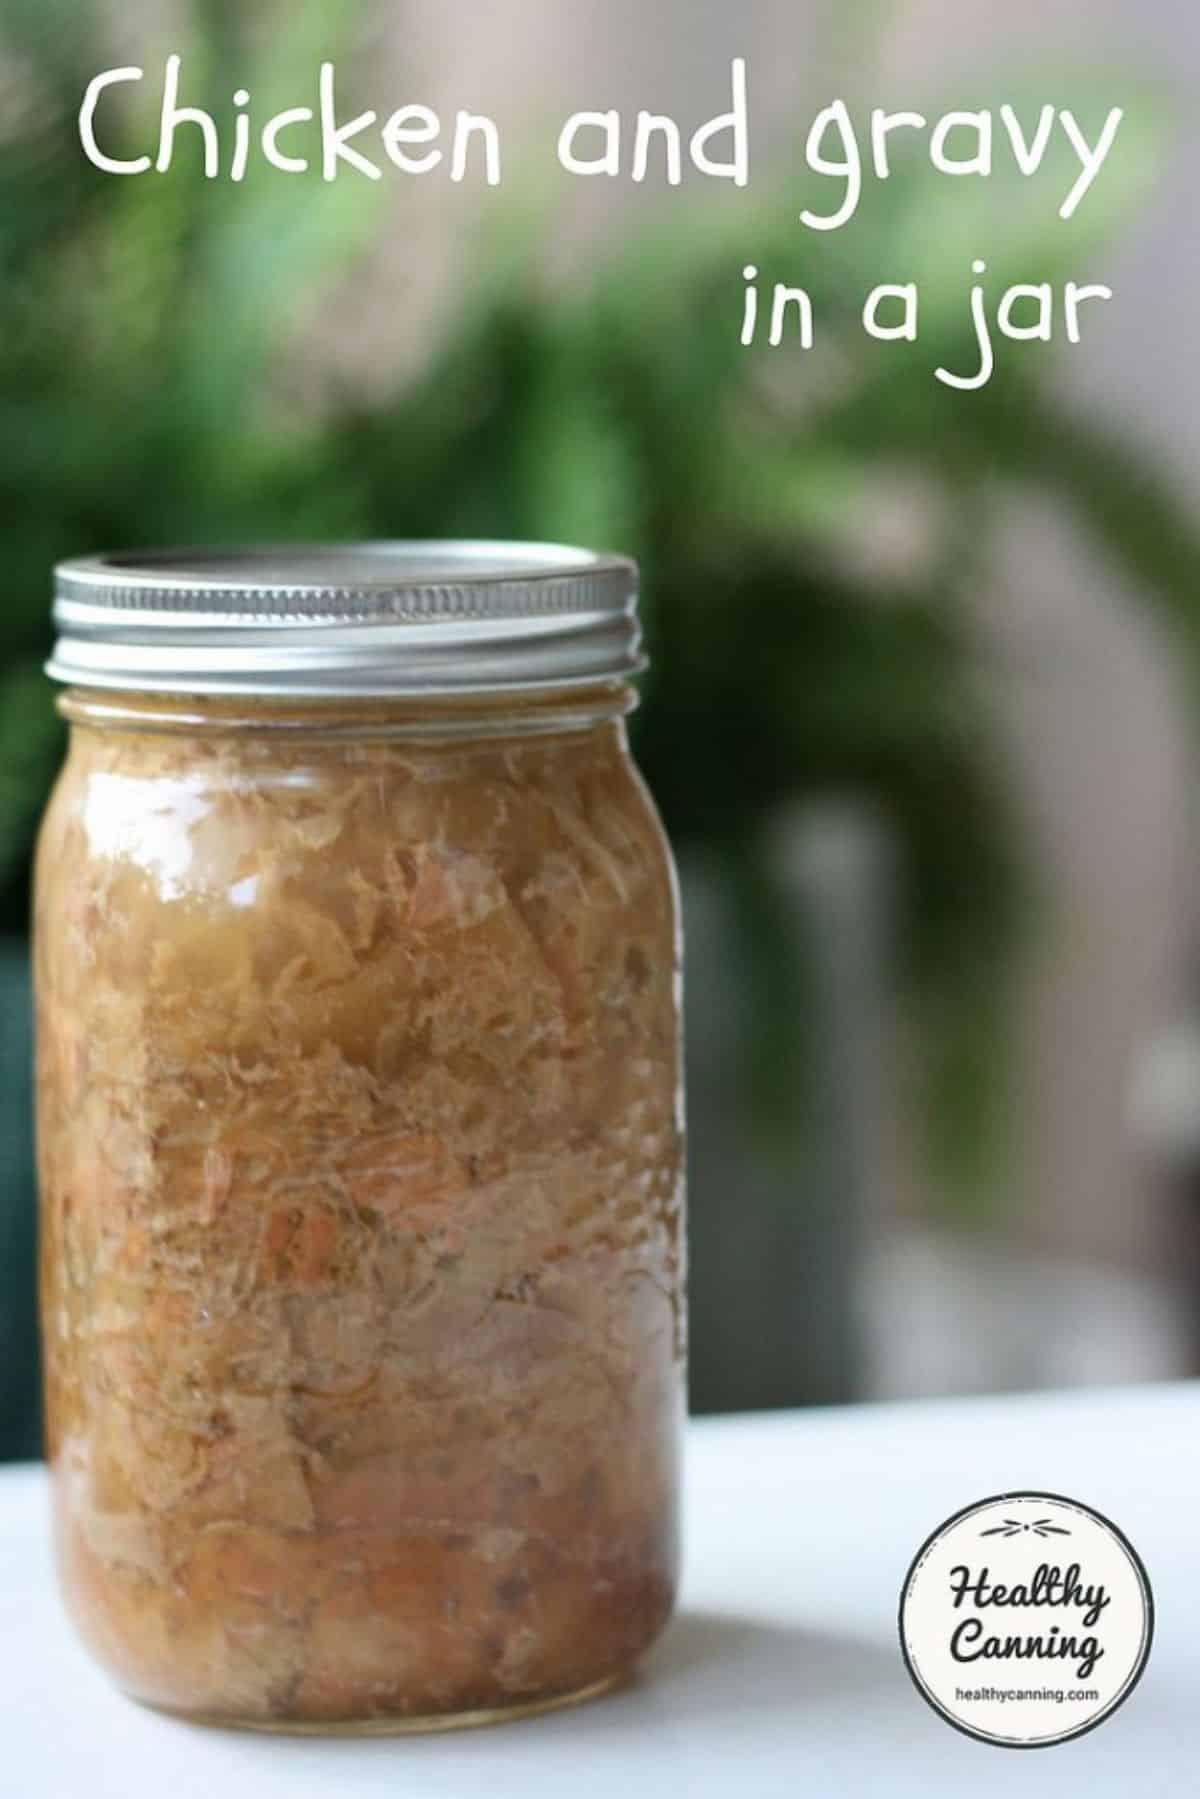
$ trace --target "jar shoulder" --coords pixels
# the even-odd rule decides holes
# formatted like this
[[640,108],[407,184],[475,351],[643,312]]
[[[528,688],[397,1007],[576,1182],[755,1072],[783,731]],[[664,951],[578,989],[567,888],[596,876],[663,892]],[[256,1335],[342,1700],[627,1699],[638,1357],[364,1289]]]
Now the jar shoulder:
[[632,1003],[663,1003],[678,960],[678,901],[670,851],[656,810],[619,729],[566,739],[456,746],[226,743],[95,732],[74,744],[44,821],[37,860],[36,909],[41,977],[51,955],[62,978],[86,968],[96,984],[127,993],[187,997],[181,1020],[222,1005],[244,1019],[292,1015],[316,1037],[332,1022],[349,1043],[358,1016],[373,1019],[402,993],[412,1032],[420,1025],[415,995],[471,991],[459,1030],[442,1021],[449,1042],[498,1020],[546,1019],[556,1008],[583,1015]]
[[229,883],[269,860],[291,873],[319,879],[335,862],[339,872],[385,863],[399,853],[441,846],[449,854],[486,854],[515,874],[549,855],[603,872],[619,892],[622,873],[670,873],[670,853],[658,811],[619,731],[567,740],[462,745],[294,744],[179,742],[165,736],[92,734],[92,740],[72,747],[44,815],[38,847],[38,882],[52,882],[64,863],[140,869],[165,899],[225,893],[236,908],[246,905],[247,892],[228,893]]

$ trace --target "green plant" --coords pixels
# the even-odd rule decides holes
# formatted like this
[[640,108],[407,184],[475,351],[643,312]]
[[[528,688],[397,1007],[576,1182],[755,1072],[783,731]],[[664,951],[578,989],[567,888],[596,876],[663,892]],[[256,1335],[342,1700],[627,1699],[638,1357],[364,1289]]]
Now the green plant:
[[[973,256],[986,247],[993,285],[1081,275],[1156,163],[1154,136],[1127,129],[1120,177],[1067,228],[1054,211],[1064,171],[1051,161],[1044,191],[999,177],[966,198],[913,158],[866,198],[852,229],[819,242],[799,231],[783,183],[741,222],[715,228],[699,209],[633,238],[567,287],[542,279],[537,241],[501,237],[481,260],[481,280],[421,379],[385,404],[344,411],[330,423],[333,461],[362,473],[362,528],[404,534],[550,535],[623,545],[642,560],[653,665],[637,730],[639,753],[677,842],[717,852],[740,894],[742,977],[758,995],[760,1052],[749,1072],[766,1131],[795,1109],[793,1041],[806,990],[770,892],[761,839],[777,808],[803,794],[856,796],[891,822],[903,856],[901,943],[910,1010],[924,1058],[933,1165],[954,1204],[987,1204],[989,1158],[1003,1139],[1006,977],[1028,894],[965,595],[986,576],[988,525],[997,488],[1023,483],[1068,505],[1190,641],[1200,539],[1162,480],[1096,424],[1072,417],[1054,391],[1046,348],[1022,345],[985,392],[966,398],[937,383],[932,370],[979,364],[966,302]],[[740,347],[741,271],[744,263],[809,289],[820,326],[815,351]],[[920,347],[872,344],[860,330],[862,298],[881,277],[920,283],[923,321]],[[925,523],[911,563],[860,554],[875,511],[897,497]]]
[[[120,180],[88,165],[78,146],[75,119],[87,82],[109,64],[97,9],[61,0],[5,0],[0,15],[0,53],[19,104],[9,107],[0,163],[0,503],[5,519],[5,598],[0,619],[0,923],[23,928],[29,850],[42,799],[61,752],[61,738],[40,668],[48,647],[48,578],[54,560],[86,548],[291,534],[301,511],[311,533],[337,532],[344,522],[312,420],[300,421],[277,385],[280,353],[322,292],[323,278],[365,241],[365,197],[351,189],[334,196],[318,180],[278,185],[258,174],[219,201],[191,145],[168,179]],[[178,39],[192,81],[223,97],[251,78],[265,101],[313,68],[350,9],[342,0],[313,0],[289,9],[287,33],[266,43],[252,41],[244,11],[222,0],[194,0]],[[115,155],[140,152],[148,120],[115,111],[106,124]]]
[[[969,366],[974,348],[964,304],[971,256],[985,247],[996,282],[1077,273],[1125,198],[1107,178],[1068,230],[1028,185],[996,179],[964,199],[912,162],[833,239],[804,239],[787,182],[723,224],[686,208],[617,248],[575,281],[552,283],[539,273],[539,245],[504,215],[478,257],[478,277],[415,380],[384,394],[301,405],[290,382],[300,325],[371,234],[369,185],[255,175],[239,190],[212,187],[186,156],[167,178],[119,181],[87,167],[76,148],[72,118],[87,79],[106,62],[94,13],[63,0],[5,0],[0,39],[32,102],[0,155],[0,498],[8,517],[0,722],[0,872],[9,926],[20,922],[33,826],[60,744],[36,669],[46,648],[46,573],[56,557],[94,547],[325,535],[534,535],[615,544],[641,556],[654,667],[637,727],[641,755],[676,838],[709,849],[746,888],[746,977],[763,997],[763,1088],[796,1003],[762,886],[760,835],[779,804],[809,792],[859,794],[891,821],[904,856],[903,941],[913,1015],[928,1051],[935,1140],[951,1175],[978,1170],[1022,882],[962,595],[980,577],[993,483],[1026,480],[1068,502],[1195,646],[1196,535],[1165,489],[1120,445],[1067,414],[1046,384],[1047,355],[1028,345],[980,396],[952,395],[931,378],[934,365]],[[352,10],[343,0],[289,8],[286,32],[258,32],[234,0],[192,0],[187,65],[207,96],[245,83],[283,105],[336,43]],[[813,353],[740,349],[741,266],[808,286],[821,324]],[[869,344],[857,326],[862,295],[877,279],[920,280],[925,309],[920,347]],[[876,512],[901,490],[926,523],[912,564],[860,554]],[[1121,165],[1131,184],[1143,180],[1154,146],[1127,134]]]

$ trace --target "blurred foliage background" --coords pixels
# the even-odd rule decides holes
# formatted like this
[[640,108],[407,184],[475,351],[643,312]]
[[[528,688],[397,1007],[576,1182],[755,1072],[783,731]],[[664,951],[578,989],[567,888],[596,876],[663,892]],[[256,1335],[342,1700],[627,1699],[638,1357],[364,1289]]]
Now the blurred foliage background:
[[[804,242],[791,201],[765,183],[739,210],[642,206],[643,224],[583,268],[549,272],[536,194],[498,207],[468,256],[460,293],[404,379],[341,385],[310,324],[382,230],[381,196],[366,183],[252,173],[242,188],[205,182],[196,147],[182,143],[170,176],[115,180],[86,164],[74,123],[87,80],[115,60],[99,12],[78,0],[1,0],[0,57],[8,98],[0,159],[0,497],[5,519],[5,596],[0,618],[0,916],[8,936],[4,1066],[23,1066],[24,941],[31,842],[63,742],[40,666],[48,648],[48,571],[58,557],[100,548],[273,539],[457,535],[546,538],[620,547],[641,559],[653,670],[636,724],[637,751],[678,848],[725,897],[720,949],[749,1008],[732,1096],[777,1170],[756,1203],[803,1213],[804,1142],[821,1135],[820,981],[769,847],[777,821],[809,797],[846,796],[883,822],[896,854],[895,962],[905,1033],[914,1050],[930,1188],[952,1213],[976,1214],[1003,1185],[1007,982],[1015,942],[1037,922],[969,606],[998,489],[1030,483],[1074,515],[1195,651],[1197,546],[1191,521],[1140,456],[1065,405],[1045,379],[1054,351],[1026,345],[969,404],[931,379],[934,366],[974,366],[964,275],[975,241],[987,242],[992,283],[1073,276],[1150,181],[1161,148],[1131,119],[1115,162],[1069,230],[1000,172],[969,204],[914,154],[835,239]],[[248,85],[263,116],[304,92],[354,17],[342,0],[290,7],[265,31],[266,7],[190,0],[172,42],[184,51],[188,99],[207,105]],[[0,1203],[14,1245],[0,1261],[0,1315],[12,1332],[0,1450],[30,1450],[28,1094],[14,1077],[4,1083],[4,1141],[17,1147]],[[739,346],[742,264],[804,282],[822,325],[810,357]],[[894,272],[923,286],[921,351],[864,340],[857,313],[865,291]],[[829,1342],[807,1341],[785,1380],[701,1391],[700,1404],[839,1396]],[[109,153],[137,155],[156,134],[154,81],[104,114]],[[900,510],[906,522],[903,555],[864,541],[863,519]],[[694,1166],[696,1257],[705,1255],[705,1215],[731,1198]]]

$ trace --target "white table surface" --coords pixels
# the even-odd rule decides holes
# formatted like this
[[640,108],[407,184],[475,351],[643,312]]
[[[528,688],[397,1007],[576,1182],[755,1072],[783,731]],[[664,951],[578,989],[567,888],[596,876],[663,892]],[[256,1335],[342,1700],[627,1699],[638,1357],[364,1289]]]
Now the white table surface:
[[[0,1793],[22,1799],[284,1799],[465,1799],[484,1792],[521,1799],[679,1799],[720,1795],[767,1799],[1017,1794],[1153,1799],[1196,1792],[1200,1732],[1200,1385],[1014,1399],[928,1403],[703,1421],[690,1427],[686,1572],[680,1614],[635,1688],[572,1711],[459,1735],[363,1740],[275,1738],[202,1730],[148,1713],[119,1697],[76,1646],[54,1592],[40,1469],[0,1470]],[[1020,1487],[1051,1489],[1093,1504],[1122,1527],[1142,1554],[1155,1589],[1158,1634],[1145,1678],[1123,1708],[1098,1729],[1074,1742],[1024,1754],[979,1744],[945,1726],[913,1691],[896,1647],[897,1593],[916,1548],[941,1520],[971,1500]]]

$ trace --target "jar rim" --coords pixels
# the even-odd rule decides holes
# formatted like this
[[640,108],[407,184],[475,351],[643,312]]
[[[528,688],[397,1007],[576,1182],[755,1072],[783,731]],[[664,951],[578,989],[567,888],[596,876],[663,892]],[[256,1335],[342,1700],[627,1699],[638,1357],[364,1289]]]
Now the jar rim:
[[465,540],[400,541],[144,551],[71,559],[56,568],[54,618],[60,634],[46,672],[71,686],[165,693],[272,695],[303,697],[483,694],[546,690],[630,677],[645,668],[637,613],[638,569],[630,558],[555,544]]

